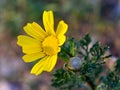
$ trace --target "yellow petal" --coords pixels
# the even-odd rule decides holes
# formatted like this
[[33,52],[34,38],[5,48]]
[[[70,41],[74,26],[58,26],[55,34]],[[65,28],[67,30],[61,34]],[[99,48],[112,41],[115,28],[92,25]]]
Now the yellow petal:
[[64,35],[62,35],[58,37],[59,42],[59,46],[63,45],[66,40],[66,36]]
[[26,46],[27,47],[28,46],[35,47],[39,47],[41,43],[39,43],[41,42],[37,40],[28,36],[22,35],[20,35],[16,38],[18,38],[17,44],[20,46],[23,46],[21,47]]
[[27,54],[23,56],[24,63],[25,62],[32,62],[45,56],[45,54],[41,52],[39,52],[37,53]]
[[59,22],[57,29],[56,34],[58,37],[65,34],[67,32],[68,26],[63,20]]
[[56,52],[60,52],[61,51],[61,47],[58,47],[58,51]]
[[45,37],[47,36],[47,33],[43,30],[41,26],[35,22],[34,22],[30,25],[36,30],[36,34],[37,32],[40,36]]
[[42,73],[45,65],[46,65],[46,61],[48,61],[48,57],[47,56],[43,58],[36,64],[35,64],[30,73],[33,74],[38,75]]
[[45,29],[48,34],[50,34],[54,35],[55,34],[54,29],[54,21],[53,12],[51,11],[44,11],[43,16],[43,22]]
[[48,62],[47,60],[47,65],[45,66],[44,71],[51,72],[49,71],[53,70],[54,66],[55,67],[57,60],[57,53],[56,55],[50,56],[49,57]]
[[32,46],[31,46],[27,45],[29,46],[24,46],[22,47],[23,53],[28,54],[36,53],[42,51],[41,47],[39,46],[40,47]]
[[24,31],[29,35],[36,39],[41,40],[43,40],[46,36],[47,34],[46,33],[37,23],[33,22],[32,24],[28,23],[25,27],[24,25]]

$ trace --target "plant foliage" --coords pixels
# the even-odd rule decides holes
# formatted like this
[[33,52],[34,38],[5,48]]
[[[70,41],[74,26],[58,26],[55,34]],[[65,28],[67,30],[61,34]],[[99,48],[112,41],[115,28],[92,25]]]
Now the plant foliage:
[[[102,46],[100,42],[97,42],[93,43],[89,34],[86,34],[84,37],[79,40],[75,40],[74,38],[67,39],[69,40],[64,44],[60,53],[59,52],[59,57],[61,57],[61,59],[65,61],[65,66],[64,64],[63,68],[57,70],[53,73],[52,86],[59,88],[61,90],[97,90],[119,90],[120,88],[120,78],[119,74],[120,70],[120,59],[118,59],[116,64],[114,72],[108,69],[107,70],[106,75],[100,75],[104,72],[104,68],[105,60],[111,57],[111,55],[107,55],[106,52],[108,52],[109,48],[107,45],[103,46]],[[82,62],[82,66],[78,69],[77,70],[73,69],[71,69],[69,64],[70,60],[70,58],[75,57],[77,57],[81,58]]]

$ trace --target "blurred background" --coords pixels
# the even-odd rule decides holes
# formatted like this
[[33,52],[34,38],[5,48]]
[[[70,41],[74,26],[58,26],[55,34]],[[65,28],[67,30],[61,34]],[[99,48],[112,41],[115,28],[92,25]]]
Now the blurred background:
[[[27,23],[28,22],[32,22],[34,21],[42,25],[42,14],[44,10],[53,10],[55,19],[55,27],[57,26],[58,22],[62,19],[69,25],[69,29],[67,33],[68,38],[69,37],[73,37],[77,39],[81,37],[86,33],[90,33],[90,35],[93,39],[93,41],[99,41],[104,45],[106,44],[110,46],[110,51],[108,52],[112,54],[114,58],[110,60],[109,65],[112,65],[111,62],[114,62],[115,58],[120,56],[120,0],[0,0],[0,90],[58,90],[50,86],[51,82],[50,83],[51,78],[50,73],[44,73],[39,76],[35,76],[30,74],[29,72],[33,65],[32,63],[24,63],[22,60],[22,55],[21,48],[16,45],[17,38],[17,35],[24,34],[23,28]],[[56,68],[61,67],[62,62],[58,61]]]

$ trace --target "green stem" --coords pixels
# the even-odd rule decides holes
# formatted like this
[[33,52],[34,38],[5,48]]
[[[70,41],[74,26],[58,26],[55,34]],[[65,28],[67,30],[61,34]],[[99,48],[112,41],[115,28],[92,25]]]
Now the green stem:
[[96,87],[94,83],[93,84],[93,80],[92,82],[90,78],[91,77],[85,76],[87,82],[90,86],[92,90],[95,90],[95,86]]

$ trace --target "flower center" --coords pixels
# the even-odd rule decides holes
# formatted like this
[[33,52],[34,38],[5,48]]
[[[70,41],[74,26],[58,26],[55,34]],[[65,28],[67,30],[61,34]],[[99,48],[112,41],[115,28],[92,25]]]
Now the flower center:
[[57,54],[58,50],[58,40],[55,36],[51,35],[47,37],[46,37],[42,43],[43,52],[48,55],[52,55]]

